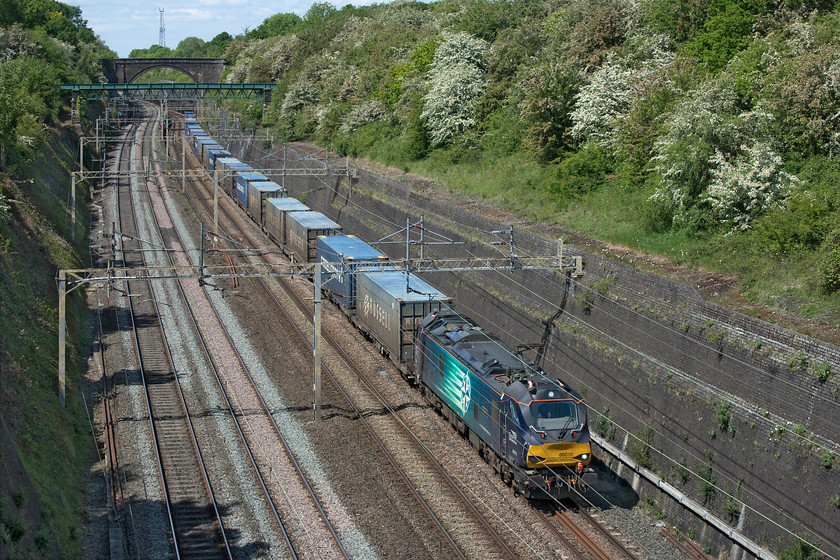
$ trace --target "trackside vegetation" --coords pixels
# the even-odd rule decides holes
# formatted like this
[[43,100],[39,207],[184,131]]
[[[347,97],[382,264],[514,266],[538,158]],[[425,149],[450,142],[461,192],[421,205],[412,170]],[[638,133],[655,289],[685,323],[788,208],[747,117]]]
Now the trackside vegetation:
[[[68,367],[66,408],[59,406],[57,377],[58,305],[55,277],[58,269],[85,266],[87,213],[80,211],[77,240],[69,241],[68,172],[77,168],[78,146],[75,129],[67,125],[68,103],[56,87],[63,82],[97,82],[101,74],[100,59],[114,56],[88,28],[79,8],[50,0],[2,0],[0,6],[0,472],[0,558],[77,558],[82,556],[83,478],[95,452],[80,390],[80,348],[85,348],[87,314],[83,295],[77,292],[68,298]],[[80,210],[88,199],[84,188],[78,188]]]
[[[806,321],[814,335],[837,341],[840,330],[840,165],[837,158],[840,145],[840,7],[834,1],[758,0],[534,1],[446,0],[426,3],[401,1],[365,7],[315,3],[305,15],[275,14],[255,28],[234,36],[223,34],[206,43],[192,36],[171,52],[228,58],[227,82],[278,83],[264,121],[282,140],[306,140],[438,180],[443,187],[466,192],[529,217],[607,242],[666,257],[673,264],[716,272],[738,279],[739,297],[754,314],[759,306]],[[241,109],[257,120],[261,106],[242,104]],[[133,51],[131,56],[148,56],[160,48]]]

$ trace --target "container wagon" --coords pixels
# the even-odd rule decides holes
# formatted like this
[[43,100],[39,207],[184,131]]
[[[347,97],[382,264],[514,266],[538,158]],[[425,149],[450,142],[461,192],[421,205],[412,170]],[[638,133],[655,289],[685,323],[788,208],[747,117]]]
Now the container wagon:
[[285,195],[285,190],[278,184],[272,181],[248,181],[247,211],[254,221],[264,228],[265,226],[265,211],[266,201],[271,198],[281,197]]
[[286,219],[289,212],[307,211],[310,208],[297,199],[286,197],[272,198],[266,201],[265,210],[265,230],[269,237],[276,243],[282,247],[287,243],[286,232],[287,228]]
[[331,235],[319,237],[317,241],[317,261],[323,264],[321,281],[323,291],[346,312],[356,309],[356,275],[357,262],[385,261],[389,260],[384,254],[355,236],[349,235]]
[[381,351],[399,365],[413,364],[414,359],[414,336],[420,321],[432,312],[450,308],[452,304],[452,299],[415,275],[404,271],[360,273],[356,278],[356,314],[351,316],[355,323],[379,345]]
[[307,211],[287,212],[286,219],[286,243],[283,249],[295,262],[317,262],[317,240],[319,236],[337,235],[342,233],[341,225],[319,212]]

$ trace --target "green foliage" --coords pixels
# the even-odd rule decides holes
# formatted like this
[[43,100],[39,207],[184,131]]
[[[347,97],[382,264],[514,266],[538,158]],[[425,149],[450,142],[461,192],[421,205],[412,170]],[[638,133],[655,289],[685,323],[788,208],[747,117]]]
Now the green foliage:
[[593,142],[589,142],[580,151],[572,153],[566,158],[561,160],[557,166],[556,177],[556,182],[550,186],[550,192],[560,198],[562,205],[570,204],[576,199],[591,193],[604,184],[607,176],[613,168],[614,160],[606,149]]
[[132,49],[129,54],[128,58],[169,58],[174,56],[172,49],[155,44],[147,48],[143,49]]
[[300,17],[293,13],[277,13],[267,18],[257,27],[245,34],[246,38],[264,39],[270,37],[292,34],[301,27],[303,21]]
[[833,294],[840,291],[840,228],[837,228],[827,237],[822,249],[823,257],[820,264],[819,277],[819,288],[826,294]]
[[749,43],[749,38],[756,20],[756,10],[760,11],[764,7],[756,4],[762,3],[749,0],[737,2],[728,2],[721,0],[711,1],[710,16],[704,23],[704,32],[699,34],[686,44],[686,50],[694,54],[713,71],[723,68],[735,54],[746,47]]
[[823,468],[830,470],[834,467],[835,463],[835,456],[829,451],[827,450],[823,452],[820,458],[820,463]]
[[833,45],[782,60],[765,79],[765,90],[762,96],[774,118],[772,125],[773,133],[783,144],[788,152],[804,158],[813,155],[830,155],[836,153],[840,145],[840,136],[837,132],[836,116],[840,110],[840,65],[837,61],[840,56],[840,48]]
[[30,160],[45,138],[44,124],[56,116],[60,103],[56,86],[58,81],[56,68],[40,59],[26,56],[0,63],[0,167],[6,167],[11,163],[14,168],[17,160]]
[[810,364],[809,358],[805,353],[801,351],[797,351],[797,353],[790,358],[788,364],[790,371],[794,372],[797,371],[807,371]]
[[731,421],[732,419],[732,414],[730,402],[721,402],[715,404],[714,411],[715,409],[715,419],[718,427],[722,433],[729,432],[734,433],[734,427]]
[[601,415],[598,416],[595,425],[595,431],[602,436],[605,440],[610,441],[614,440],[616,433],[616,423],[611,419],[609,407],[605,407]]
[[821,383],[825,383],[830,377],[832,372],[831,365],[826,362],[822,362],[816,365],[814,369],[814,377]]
[[653,467],[653,460],[651,451],[655,432],[653,428],[650,424],[646,424],[637,436],[633,438],[628,448],[629,455],[634,460],[642,467],[649,468]]
[[572,125],[571,114],[581,80],[579,71],[569,65],[552,64],[539,67],[531,71],[525,85],[526,95],[519,105],[522,117],[528,125],[526,133],[526,145],[535,152],[537,160],[543,162],[550,162],[555,160],[572,146],[571,129]]
[[172,55],[178,58],[201,58],[205,56],[205,41],[196,37],[187,37],[180,41]]
[[621,45],[624,41],[627,28],[627,5],[619,0],[608,0],[603,2],[592,2],[580,3],[585,7],[582,13],[573,15],[573,21],[564,47],[568,49],[568,56],[579,63],[586,65],[599,65],[610,50]]
[[670,35],[674,40],[682,43],[702,32],[710,0],[655,0],[643,4],[641,16],[643,21],[654,31]]
[[52,0],[3,0],[0,10],[0,25],[5,26],[17,23],[22,24],[25,28],[44,32],[49,36],[72,45],[83,43],[92,43],[96,41],[95,35],[87,26],[87,22],[82,17],[82,12],[81,8]]
[[536,0],[499,1],[495,0],[471,0],[465,4],[454,28],[455,31],[462,31],[486,41],[494,41],[503,30],[518,26],[524,18],[537,13],[542,9],[542,3]]
[[823,557],[821,553],[809,541],[804,538],[791,536],[788,541],[787,545],[777,551],[778,560],[816,560]]
[[714,502],[716,495],[716,484],[717,480],[714,475],[711,460],[705,465],[698,465],[697,474],[699,482],[698,483],[698,490],[704,499],[703,503],[706,504]]
[[10,222],[12,217],[11,214],[11,206],[9,205],[7,196],[2,192],[0,192],[0,227]]
[[430,138],[422,120],[419,111],[415,111],[411,116],[407,125],[404,130],[404,138],[402,154],[405,159],[412,161],[423,159],[428,153],[430,146]]
[[690,479],[691,473],[686,464],[684,459],[679,464],[678,473],[679,479],[684,486]]
[[388,69],[388,79],[385,85],[384,101],[392,105],[396,104],[399,99],[402,92],[403,83],[410,77],[424,74],[430,67],[433,61],[435,52],[440,44],[440,39],[436,37],[428,40],[415,47],[407,63],[398,64]]
[[225,55],[227,48],[233,38],[228,32],[222,32],[217,35],[210,41],[204,44],[204,56],[211,58],[219,58]]

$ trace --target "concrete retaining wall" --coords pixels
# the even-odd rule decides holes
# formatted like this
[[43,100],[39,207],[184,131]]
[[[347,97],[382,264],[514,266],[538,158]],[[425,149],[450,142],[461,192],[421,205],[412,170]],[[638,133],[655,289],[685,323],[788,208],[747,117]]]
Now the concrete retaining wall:
[[[785,545],[793,532],[817,543],[825,553],[840,558],[840,411],[837,374],[822,384],[813,376],[823,364],[840,373],[840,348],[729,310],[703,300],[693,288],[602,256],[566,246],[567,254],[583,255],[585,276],[577,281],[550,272],[438,273],[423,277],[456,299],[458,309],[513,344],[533,345],[527,356],[583,391],[591,408],[590,425],[610,434],[608,418],[617,425],[611,442],[760,544],[774,550]],[[403,182],[354,168],[349,178],[286,177],[289,193],[344,225],[344,229],[372,243],[425,216],[426,227],[450,238],[467,241],[465,245],[425,247],[428,254],[440,257],[505,256],[508,248],[488,248],[489,231],[505,229],[510,225],[429,197]],[[726,536],[662,496],[654,485],[637,484],[642,500],[650,496],[667,515],[668,523],[697,538],[717,556],[731,558],[744,556]],[[517,254],[554,254],[557,240],[538,236],[516,225]],[[323,167],[323,161],[296,159],[303,153],[287,150],[287,166]],[[377,247],[397,259],[405,255],[403,244]],[[266,151],[254,146],[243,157],[250,162],[266,157]],[[262,166],[282,166],[279,151],[260,162]],[[603,462],[617,468],[618,463],[606,455]],[[700,473],[715,483],[710,485],[695,474]],[[837,457],[837,465],[830,469],[830,456]]]

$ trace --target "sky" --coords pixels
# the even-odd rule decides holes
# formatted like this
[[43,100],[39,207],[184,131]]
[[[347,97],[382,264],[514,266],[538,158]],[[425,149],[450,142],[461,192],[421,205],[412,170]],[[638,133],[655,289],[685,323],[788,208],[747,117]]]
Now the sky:
[[[178,0],[147,2],[134,0],[64,0],[67,4],[79,6],[82,10],[82,17],[87,20],[89,27],[120,57],[127,57],[132,49],[149,47],[158,43],[160,27],[160,9],[164,8],[165,34],[165,45],[173,50],[183,38],[194,36],[207,41],[224,31],[236,35],[260,25],[264,19],[278,12],[294,13],[302,17],[315,1],[308,0],[271,1],[267,0]],[[372,0],[351,2],[355,6],[371,4]],[[329,2],[338,7],[345,6],[347,1]]]

